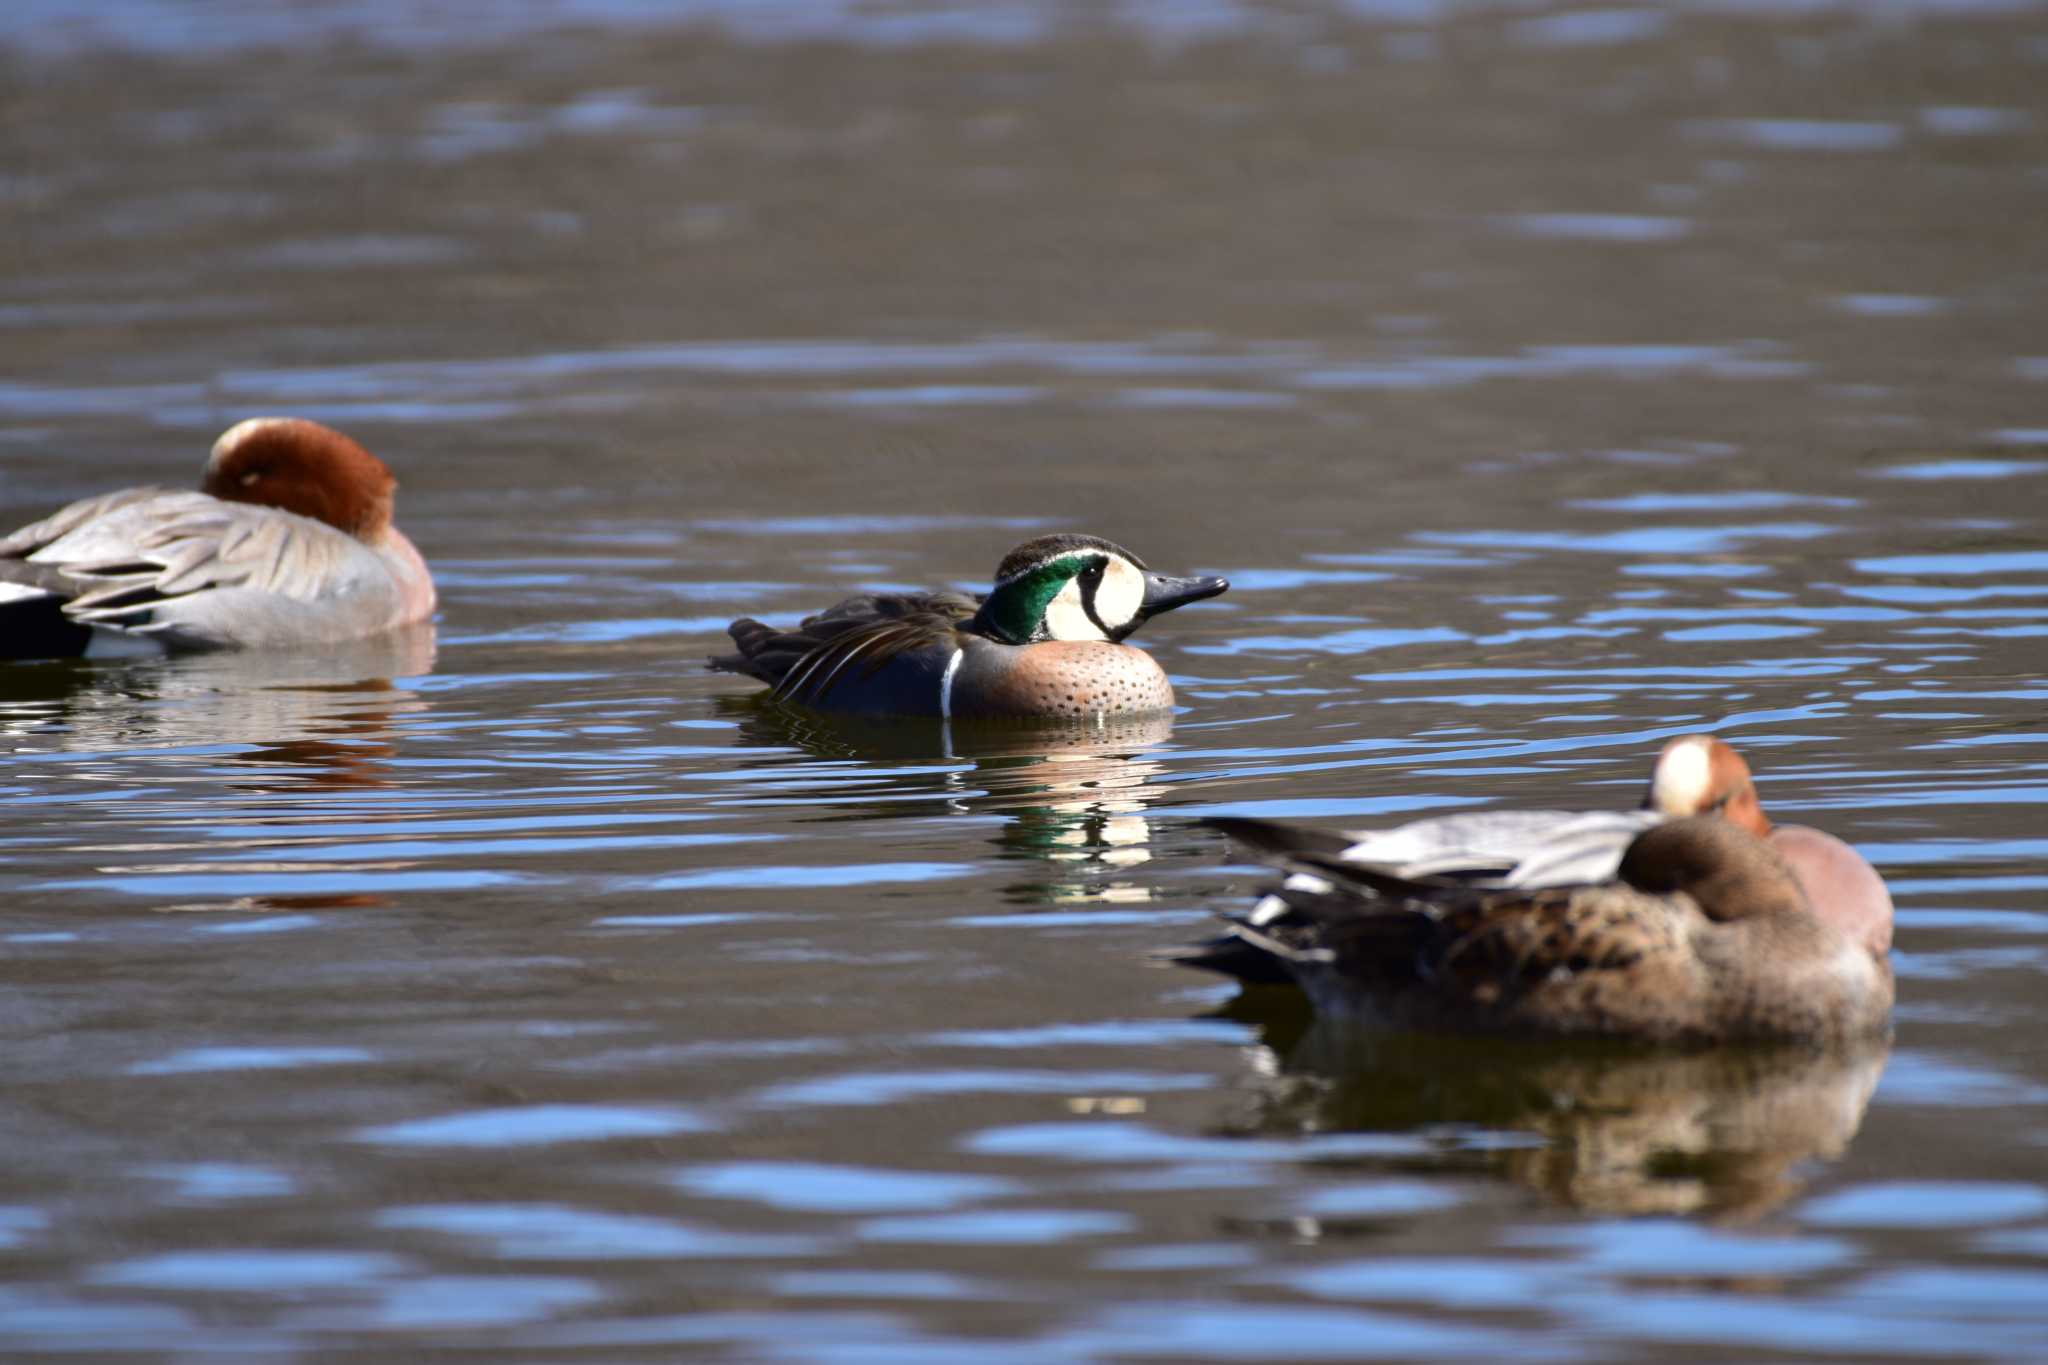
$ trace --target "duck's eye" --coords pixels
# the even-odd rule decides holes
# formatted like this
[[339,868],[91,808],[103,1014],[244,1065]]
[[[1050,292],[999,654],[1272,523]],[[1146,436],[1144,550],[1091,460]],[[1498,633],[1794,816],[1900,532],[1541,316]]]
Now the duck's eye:
[[262,477],[262,472],[258,470],[252,470],[240,476],[239,482],[242,487],[250,487],[257,483]]

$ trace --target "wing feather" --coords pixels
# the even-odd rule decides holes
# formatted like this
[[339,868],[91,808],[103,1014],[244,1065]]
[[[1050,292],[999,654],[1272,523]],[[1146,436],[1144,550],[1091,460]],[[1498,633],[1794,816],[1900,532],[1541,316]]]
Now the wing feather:
[[143,486],[119,491],[73,502],[44,519],[25,525],[0,540],[0,560],[31,558],[46,547],[130,505],[158,499],[201,496],[153,486]]
[[[1266,864],[1287,875],[1245,916],[1226,927],[1235,950],[1211,941],[1177,960],[1255,982],[1331,963],[1377,996],[1420,990],[1498,1007],[1549,981],[1624,969],[1674,944],[1674,920],[1644,897],[1612,884],[1608,841],[1655,820],[1634,815],[1569,817],[1544,814],[1506,857],[1477,846],[1457,828],[1345,845],[1342,838],[1287,825],[1234,819],[1209,820],[1255,850]],[[1366,849],[1391,853],[1393,865],[1359,861]],[[1549,879],[1563,871],[1592,871],[1563,884]]]
[[795,674],[774,692],[778,699],[818,700],[826,696],[836,681],[863,652],[885,657],[893,651],[891,645],[900,645],[909,633],[898,623],[889,623],[871,629],[848,631],[820,649],[799,675]]
[[834,686],[849,674],[857,660],[862,674],[868,676],[893,657],[942,641],[955,628],[950,620],[879,621],[839,635],[811,655],[771,694],[777,699],[815,706],[825,704]]
[[871,594],[849,598],[803,620],[794,630],[779,630],[747,617],[734,622],[728,630],[739,650],[709,659],[707,667],[750,675],[774,687],[774,697],[817,705],[856,663],[871,671],[899,653],[941,640],[978,610],[975,600],[958,593]]
[[374,551],[334,527],[272,508],[222,502],[202,493],[134,488],[73,504],[0,540],[0,578],[31,581],[62,601],[64,615],[81,624],[154,634],[194,647],[243,642],[251,635],[295,638],[306,633],[308,607],[363,616],[362,629],[377,629],[396,608],[396,585]]

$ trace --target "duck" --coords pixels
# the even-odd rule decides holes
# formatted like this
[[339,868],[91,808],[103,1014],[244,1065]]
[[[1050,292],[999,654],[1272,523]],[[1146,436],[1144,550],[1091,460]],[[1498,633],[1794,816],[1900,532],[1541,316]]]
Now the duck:
[[1129,550],[1096,536],[1061,532],[1029,539],[1002,558],[989,593],[978,597],[951,591],[866,594],[846,599],[784,632],[747,617],[727,628],[738,652],[709,659],[709,668],[747,675],[771,685],[770,699],[843,715],[978,720],[1098,719],[1169,711],[1174,693],[1164,670],[1149,654],[1123,642],[1153,616],[1226,592],[1228,581],[1214,576],[1174,577],[1153,572]]
[[1658,821],[1630,838],[1611,879],[1530,888],[1477,885],[1448,876],[1403,877],[1360,862],[1303,852],[1279,860],[1290,875],[1274,893],[1287,912],[1232,927],[1285,967],[1321,1016],[1382,1026],[1536,1037],[1595,1037],[1684,1046],[1766,1041],[1839,1044],[1884,1033],[1894,995],[1888,932],[1840,924],[1818,912],[1786,857],[1773,843],[1717,813]]
[[340,431],[300,417],[255,417],[232,425],[212,446],[197,491],[138,486],[78,501],[0,540],[0,658],[133,657],[187,651],[308,647],[361,638],[428,619],[437,605],[433,579],[424,558],[393,522],[395,479],[385,464]]
[[[1762,808],[1751,770],[1736,749],[1714,735],[1697,733],[1670,738],[1659,751],[1645,797],[1638,809],[1617,811],[1502,810],[1458,813],[1374,831],[1335,832],[1284,822],[1218,816],[1205,822],[1280,865],[1301,857],[1355,864],[1404,880],[1454,883],[1478,889],[1530,891],[1613,880],[1633,839],[1661,823],[1693,817],[1719,818],[1766,842],[1792,871],[1815,914],[1881,953],[1889,952],[1895,908],[1882,878],[1861,854],[1835,836],[1807,826],[1773,824]],[[1267,941],[1293,911],[1283,893],[1263,896],[1242,921],[1253,933],[1231,932],[1163,955],[1169,961],[1231,975],[1247,984],[1289,984],[1295,979],[1285,960],[1271,951]]]

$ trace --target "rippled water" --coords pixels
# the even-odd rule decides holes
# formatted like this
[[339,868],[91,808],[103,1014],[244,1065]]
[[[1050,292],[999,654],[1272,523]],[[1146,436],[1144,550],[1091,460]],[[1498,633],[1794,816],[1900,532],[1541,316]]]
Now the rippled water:
[[[0,268],[0,511],[10,526],[91,489],[190,478],[217,430],[258,410],[340,422],[400,472],[401,516],[443,582],[439,630],[311,657],[1,666],[0,1343],[13,1352],[386,1359],[437,1347],[492,1357],[987,1360],[1718,1355],[2028,1358],[2048,1333],[2048,1068],[2040,985],[2048,957],[2048,306],[2048,31],[2039,12],[1854,15],[1370,6],[1302,18],[1203,6],[1139,33],[1027,23],[963,34],[945,6],[887,32],[820,5],[779,31],[590,26],[338,42],[314,17],[249,36],[324,35],[296,52],[200,40],[145,2],[111,9],[143,51],[3,20],[10,132],[0,198],[18,248]],[[1839,831],[1884,871],[1899,903],[1897,1036],[1876,1053],[1659,1055],[1331,1034],[1290,1005],[1147,964],[1257,884],[1193,815],[1250,813],[1360,824],[1479,804],[1628,805],[1664,736],[1714,727],[1750,754],[1772,811]],[[1016,540],[1070,526],[1123,540],[1164,571],[1226,573],[1234,590],[1147,627],[1184,707],[1171,723],[1043,733],[844,726],[760,710],[747,683],[700,669],[736,614],[786,620],[858,587],[978,583]]]

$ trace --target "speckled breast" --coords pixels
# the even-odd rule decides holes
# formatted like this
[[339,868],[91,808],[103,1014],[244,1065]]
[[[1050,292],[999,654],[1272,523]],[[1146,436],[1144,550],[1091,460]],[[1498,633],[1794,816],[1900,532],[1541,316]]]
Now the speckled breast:
[[1053,717],[1065,718],[1146,713],[1171,709],[1175,695],[1164,671],[1148,653],[1128,646],[1104,642],[1045,642],[1018,648],[976,643],[968,645],[952,683],[951,714],[962,719]]

